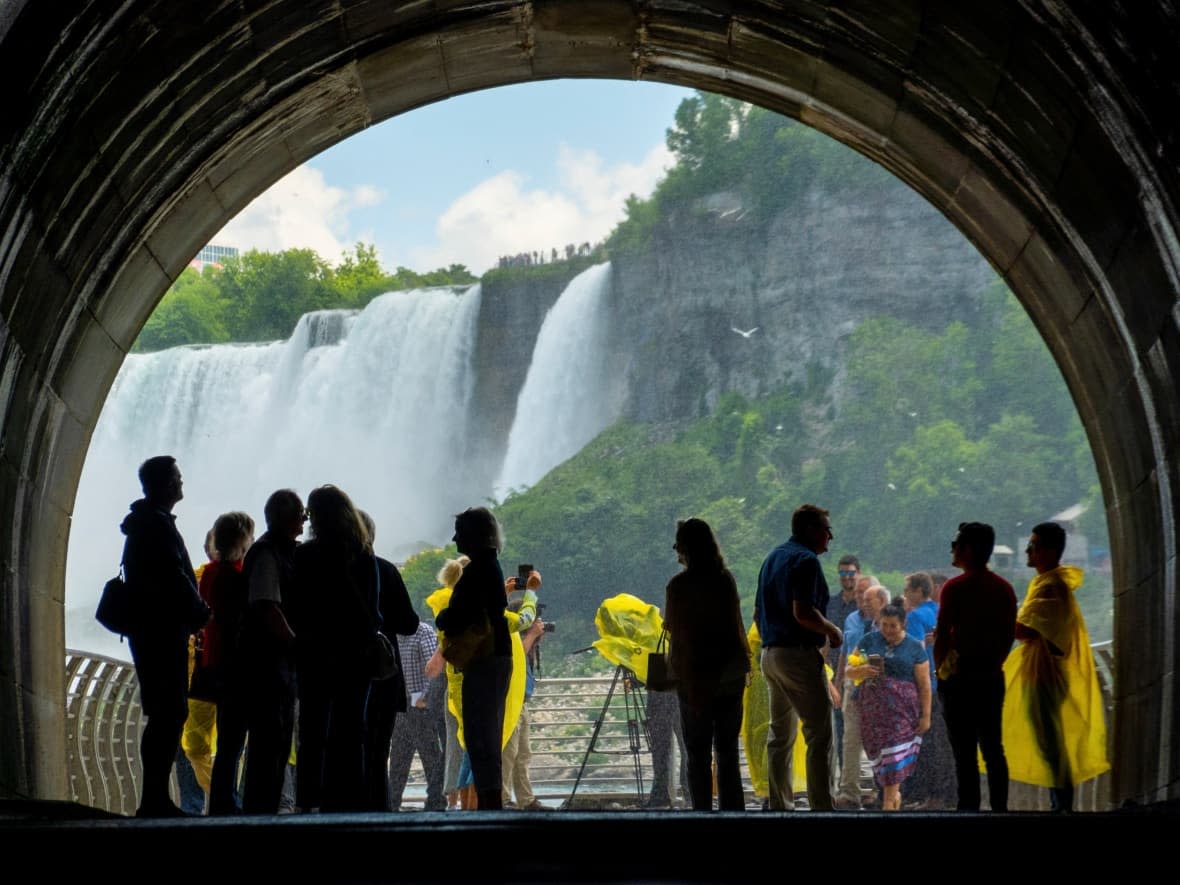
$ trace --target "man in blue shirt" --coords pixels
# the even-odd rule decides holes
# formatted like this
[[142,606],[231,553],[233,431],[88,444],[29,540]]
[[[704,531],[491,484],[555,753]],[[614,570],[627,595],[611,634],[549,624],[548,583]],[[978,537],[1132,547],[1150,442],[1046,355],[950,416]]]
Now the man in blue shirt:
[[790,539],[770,552],[761,567],[755,603],[763,645],[761,665],[769,690],[770,722],[767,744],[770,810],[793,809],[790,781],[790,761],[795,738],[792,713],[798,714],[807,746],[806,769],[809,808],[823,811],[832,810],[833,715],[822,651],[825,641],[834,649],[842,645],[842,631],[824,616],[831,597],[817,556],[827,551],[833,535],[827,511],[813,504],[804,504],[792,514]]

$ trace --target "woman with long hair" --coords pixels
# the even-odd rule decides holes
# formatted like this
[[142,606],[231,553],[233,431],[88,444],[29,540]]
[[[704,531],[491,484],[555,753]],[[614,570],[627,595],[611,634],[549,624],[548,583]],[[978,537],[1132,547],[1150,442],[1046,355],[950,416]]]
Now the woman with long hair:
[[307,500],[311,539],[295,549],[291,625],[295,634],[299,701],[297,773],[297,804],[301,811],[359,811],[368,809],[365,784],[365,710],[371,678],[369,653],[379,619],[377,565],[362,517],[347,494],[333,485],[324,485],[312,491]]
[[745,800],[739,766],[739,735],[742,719],[742,701],[750,670],[750,655],[735,579],[727,567],[713,532],[705,521],[693,518],[678,522],[674,547],[683,570],[668,582],[664,609],[671,665],[676,677],[688,764],[689,786],[693,810],[712,810],[712,763],[716,757],[719,810],[745,810]]

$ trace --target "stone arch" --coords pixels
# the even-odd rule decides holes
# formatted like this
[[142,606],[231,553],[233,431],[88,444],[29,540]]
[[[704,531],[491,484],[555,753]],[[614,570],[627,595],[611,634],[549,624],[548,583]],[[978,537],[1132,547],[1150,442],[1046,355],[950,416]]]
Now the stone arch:
[[1160,801],[1180,793],[1173,693],[1176,653],[1177,449],[1180,413],[1174,382],[1180,367],[1175,86],[1164,73],[1180,29],[1164,3],[1079,12],[1051,0],[1015,0],[971,7],[901,0],[864,4],[703,0],[504,0],[482,4],[375,4],[364,0],[215,4],[131,0],[117,8],[85,0],[38,4],[17,0],[0,12],[0,71],[7,90],[0,147],[0,512],[6,516],[0,543],[0,745],[0,795],[64,798],[63,577],[69,522],[85,451],[107,391],[132,341],[172,279],[217,229],[282,174],[335,142],[398,113],[459,93],[533,79],[585,77],[656,80],[732,95],[795,117],[853,146],[907,181],[952,220],[1001,273],[1030,313],[1062,370],[1090,439],[1104,491],[1116,568],[1116,645],[1132,652],[1118,656],[1115,800]]

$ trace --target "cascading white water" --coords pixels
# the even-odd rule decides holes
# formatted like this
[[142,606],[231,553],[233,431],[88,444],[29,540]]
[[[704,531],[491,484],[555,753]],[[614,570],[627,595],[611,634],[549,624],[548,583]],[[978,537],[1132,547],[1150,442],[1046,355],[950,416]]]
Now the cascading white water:
[[93,612],[102,583],[118,569],[123,539],[118,527],[130,502],[141,496],[135,471],[145,458],[160,454],[175,455],[183,475],[185,499],[176,506],[177,524],[196,564],[204,560],[202,545],[207,530],[222,511],[243,510],[255,517],[257,534],[264,532],[263,504],[273,490],[290,487],[305,499],[312,488],[329,482],[342,488],[376,520],[378,553],[397,560],[427,544],[443,543],[450,537],[453,514],[488,497],[463,470],[467,414],[474,381],[471,365],[480,297],[479,285],[463,290],[437,289],[390,293],[373,300],[362,312],[326,311],[304,316],[287,342],[178,348],[157,353],[128,356],[112,388],[96,428],[80,480],[67,559],[67,645],[127,657],[126,646],[94,624]]
[[535,345],[526,379],[519,395],[504,462],[495,485],[496,497],[501,500],[511,491],[534,484],[551,469],[569,458],[620,417],[625,390],[622,372],[609,360],[609,325],[604,303],[610,289],[610,262],[588,268],[572,280],[545,317]]

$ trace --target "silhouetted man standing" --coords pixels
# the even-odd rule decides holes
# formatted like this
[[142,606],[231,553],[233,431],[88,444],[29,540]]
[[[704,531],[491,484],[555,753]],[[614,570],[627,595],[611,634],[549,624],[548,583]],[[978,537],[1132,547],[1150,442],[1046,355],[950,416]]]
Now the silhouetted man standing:
[[263,510],[268,530],[252,545],[245,558],[243,572],[248,588],[248,613],[242,639],[244,677],[249,699],[247,717],[248,733],[247,758],[242,803],[247,814],[278,814],[295,723],[296,695],[294,648],[295,636],[287,620],[284,604],[289,602],[293,579],[294,553],[306,519],[303,501],[292,489],[280,489],[270,495]]
[[938,685],[958,780],[958,810],[980,811],[981,797],[978,758],[981,753],[986,767],[991,811],[1007,811],[1009,771],[1003,749],[1001,726],[1005,687],[1003,666],[1014,640],[1017,608],[1015,592],[1008,582],[986,568],[994,546],[994,529],[989,525],[977,522],[961,523],[951,544],[952,564],[964,571],[943,585],[937,620],[934,653]]
[[186,816],[169,798],[169,781],[188,711],[188,639],[208,621],[209,610],[198,594],[195,573],[183,540],[175,525],[174,507],[183,497],[181,474],[173,456],[156,456],[145,461],[137,471],[144,497],[133,503],[120,528],[126,537],[123,558],[125,581],[136,591],[140,608],[140,621],[130,636],[130,647],[140,688],[140,702],[147,720],[141,739],[142,791],[137,817],[175,817]]
[[825,617],[830,595],[817,555],[826,552],[833,535],[827,511],[812,504],[804,504],[792,514],[790,539],[771,551],[761,567],[755,604],[763,643],[761,664],[769,690],[770,722],[767,745],[768,759],[769,805],[772,810],[793,809],[790,785],[790,760],[795,738],[793,710],[800,718],[807,747],[806,765],[809,806],[813,810],[832,810],[833,714],[821,649],[827,641],[833,649],[842,645],[842,631]]

